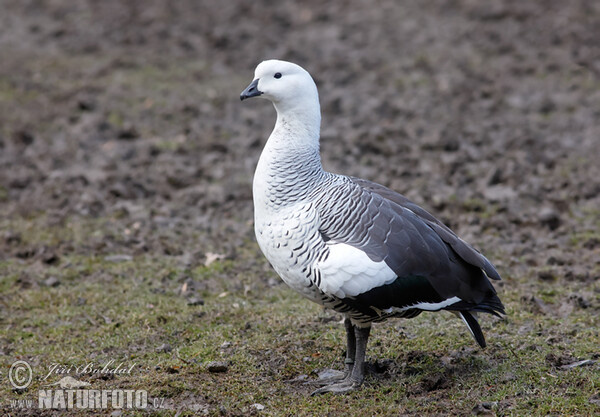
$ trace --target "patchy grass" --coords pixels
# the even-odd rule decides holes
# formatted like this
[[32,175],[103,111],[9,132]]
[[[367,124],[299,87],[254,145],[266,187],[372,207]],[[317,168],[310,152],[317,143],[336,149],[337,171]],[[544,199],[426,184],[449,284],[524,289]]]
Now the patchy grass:
[[[578,282],[538,282],[535,296],[522,294],[532,277],[508,278],[500,291],[509,315],[502,321],[487,316],[482,318],[489,345],[484,351],[477,348],[460,321],[449,314],[423,314],[416,319],[391,321],[374,327],[368,351],[370,374],[362,390],[346,395],[309,396],[314,386],[306,384],[325,368],[342,368],[345,340],[341,317],[301,298],[284,285],[266,285],[267,278],[276,278],[272,272],[262,273],[266,268],[253,243],[248,243],[234,260],[218,260],[207,266],[186,267],[177,257],[141,255],[116,261],[109,256],[66,252],[57,263],[45,264],[36,257],[26,259],[10,258],[0,262],[2,317],[2,374],[6,374],[13,360],[27,360],[34,369],[32,385],[24,392],[13,391],[8,383],[1,386],[0,403],[8,411],[15,399],[37,399],[37,391],[67,375],[90,383],[93,389],[146,389],[153,407],[135,413],[231,415],[366,415],[418,414],[437,413],[468,414],[475,407],[502,415],[593,415],[599,412],[600,375],[597,363],[569,368],[565,366],[583,359],[598,360],[598,290],[579,298],[583,284]],[[59,245],[69,239],[82,243],[105,230],[111,235],[110,221],[95,220],[81,225],[75,219],[60,228],[35,219],[13,222],[11,230],[20,231],[23,245]],[[114,377],[75,372],[47,375],[52,364],[83,368],[88,362],[99,368],[112,361],[113,367],[120,362],[132,372]],[[226,361],[228,372],[211,374],[206,367],[210,361]],[[50,276],[59,281],[57,286],[43,285]]]

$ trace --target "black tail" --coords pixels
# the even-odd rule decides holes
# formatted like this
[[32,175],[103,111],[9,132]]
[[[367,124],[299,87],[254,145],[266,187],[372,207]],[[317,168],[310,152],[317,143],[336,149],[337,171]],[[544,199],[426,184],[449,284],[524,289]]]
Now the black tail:
[[460,301],[445,308],[446,310],[462,312],[464,311],[481,312],[487,313],[499,317],[506,314],[504,306],[501,301],[495,293],[496,292],[489,292],[481,302],[477,303],[473,303],[464,301]]
[[482,348],[486,348],[486,342],[483,334],[478,322],[469,311],[458,311],[461,317],[466,324],[473,336],[476,341]]
[[458,313],[468,327],[474,338],[483,349],[486,345],[484,336],[478,322],[472,313],[482,312],[494,315],[498,317],[502,317],[501,314],[506,314],[502,303],[494,291],[487,294],[486,298],[479,303],[476,304],[463,301],[453,304],[444,309]]

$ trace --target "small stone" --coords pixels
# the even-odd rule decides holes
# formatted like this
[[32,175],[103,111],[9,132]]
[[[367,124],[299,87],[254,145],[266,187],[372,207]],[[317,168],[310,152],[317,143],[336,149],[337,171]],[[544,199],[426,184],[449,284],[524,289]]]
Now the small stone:
[[167,353],[172,351],[172,347],[168,344],[165,343],[160,346],[156,348],[156,352],[159,353]]
[[36,255],[36,251],[34,248],[28,247],[30,248],[23,248],[19,249],[15,252],[15,256],[18,258],[23,259],[27,259],[32,257]]
[[34,142],[35,138],[31,132],[24,130],[19,130],[13,133],[13,142],[18,145],[23,145],[28,146],[32,144]]
[[547,260],[547,264],[550,265],[557,265],[561,266],[565,264],[565,260],[562,258],[552,255]]
[[20,233],[6,232],[4,235],[4,239],[6,244],[9,245],[16,245],[20,243],[21,243],[22,239]]
[[570,301],[580,308],[586,309],[591,307],[592,305],[589,301],[582,296],[578,294],[572,294],[569,298]]
[[259,403],[254,403],[256,404],[252,404],[252,408],[253,407],[260,411],[263,410],[264,410],[265,406]]
[[569,281],[588,281],[590,278],[590,274],[587,268],[581,266],[575,265],[568,269],[565,273],[565,278]]
[[503,185],[496,185],[486,188],[483,192],[484,197],[491,202],[503,202],[514,199],[517,195],[517,192],[511,187]]
[[472,410],[472,414],[480,416],[494,416],[495,414],[493,410],[492,411],[492,407],[491,403],[486,402],[476,405]]
[[44,264],[50,265],[57,264],[59,260],[59,257],[53,252],[49,252],[43,254],[41,259]]
[[52,276],[43,281],[43,285],[47,286],[48,287],[56,287],[61,284],[60,283],[60,282],[56,277]]
[[584,249],[585,248],[591,250],[596,248],[600,246],[600,239],[595,237],[593,237],[589,239],[583,244]]
[[185,252],[184,254],[180,256],[180,262],[183,266],[187,267],[191,266],[194,260],[193,254],[189,252]]
[[556,277],[552,271],[548,270],[543,270],[538,272],[538,278],[543,281],[555,281],[556,279]]
[[77,106],[79,110],[84,111],[90,111],[95,109],[95,103],[90,99],[84,98],[80,98],[77,102]]
[[502,168],[498,167],[493,171],[492,171],[491,175],[488,176],[487,180],[487,184],[490,186],[496,185],[502,182],[503,180],[503,173]]
[[516,380],[517,378],[515,374],[511,372],[508,372],[501,377],[500,382],[505,383],[507,383]]
[[522,300],[530,304],[532,308],[532,312],[545,315],[551,313],[552,308],[545,303],[539,298],[534,296],[523,296]]
[[138,138],[140,136],[139,133],[133,124],[127,123],[118,131],[117,136],[120,139],[125,139],[125,140]]
[[190,306],[204,305],[204,300],[194,297],[190,297],[188,300],[187,305]]
[[104,260],[108,262],[116,262],[114,263],[130,261],[134,258],[130,255],[122,254],[119,254],[115,255],[110,255],[105,257]]
[[561,220],[559,215],[553,208],[545,207],[540,210],[538,217],[541,224],[547,226],[550,230],[554,230],[558,228],[561,224]]
[[212,373],[223,373],[228,371],[229,367],[228,363],[227,362],[219,361],[212,361],[207,364],[207,370]]

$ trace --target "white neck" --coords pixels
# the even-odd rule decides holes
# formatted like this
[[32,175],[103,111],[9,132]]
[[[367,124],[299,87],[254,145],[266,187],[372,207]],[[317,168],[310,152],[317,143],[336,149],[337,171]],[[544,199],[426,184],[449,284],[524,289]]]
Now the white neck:
[[270,136],[260,157],[254,177],[253,192],[256,209],[265,208],[273,205],[271,200],[277,200],[276,206],[292,203],[296,199],[289,196],[301,196],[312,189],[311,185],[316,183],[324,174],[321,164],[319,152],[319,142],[321,113],[317,95],[287,106],[274,102],[277,113],[277,120],[273,131]]
[[286,107],[279,103],[274,103],[277,113],[277,120],[273,131],[269,138],[266,146],[281,145],[284,149],[316,149],[318,153],[319,146],[320,126],[321,119],[320,108],[317,97],[316,100],[306,104],[298,103],[293,107]]

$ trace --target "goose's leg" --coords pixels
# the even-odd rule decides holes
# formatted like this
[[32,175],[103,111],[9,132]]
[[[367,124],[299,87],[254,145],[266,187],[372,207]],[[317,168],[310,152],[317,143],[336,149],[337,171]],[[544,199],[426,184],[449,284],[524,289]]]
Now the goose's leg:
[[344,322],[346,333],[347,344],[346,357],[344,361],[345,365],[345,371],[343,374],[338,371],[334,371],[343,375],[336,376],[332,376],[327,378],[320,379],[315,382],[319,385],[324,386],[339,382],[347,378],[352,372],[355,359],[356,345],[356,338],[355,334],[354,327],[350,319],[346,318]]
[[345,362],[346,368],[346,376],[351,375],[354,365],[355,361],[356,349],[356,339],[355,330],[354,326],[349,318],[346,318],[344,322],[345,327],[346,331],[347,342],[347,346]]
[[355,341],[355,348],[354,363],[351,371],[343,380],[321,388],[314,391],[312,395],[320,394],[329,392],[338,393],[342,393],[352,391],[358,389],[362,384],[364,380],[364,363],[367,344],[370,332],[370,326],[364,328],[358,327],[354,327]]
[[357,327],[355,331],[356,333],[356,342],[355,363],[351,375],[351,379],[360,386],[364,379],[364,364],[366,356],[366,349],[371,328],[370,324],[369,327],[361,328]]

